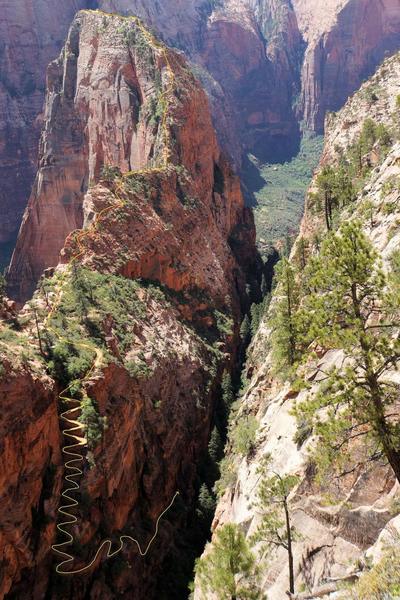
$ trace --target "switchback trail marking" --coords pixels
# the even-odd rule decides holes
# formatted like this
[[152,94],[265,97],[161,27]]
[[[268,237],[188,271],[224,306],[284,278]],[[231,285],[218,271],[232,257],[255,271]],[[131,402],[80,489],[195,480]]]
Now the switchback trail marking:
[[[60,416],[61,420],[66,422],[67,426],[62,429],[63,436],[72,442],[63,446],[62,451],[66,458],[64,479],[68,485],[62,492],[61,497],[67,502],[60,505],[57,512],[67,519],[57,523],[57,530],[67,539],[50,547],[64,559],[56,567],[56,572],[61,575],[74,575],[86,572],[94,566],[103,550],[107,548],[106,558],[113,558],[122,551],[126,541],[134,542],[142,558],[147,555],[158,534],[160,521],[173,505],[180,492],[177,491],[170,503],[157,519],[154,534],[143,550],[138,540],[128,535],[119,535],[119,545],[116,550],[112,550],[112,539],[102,541],[93,558],[87,565],[75,570],[65,570],[66,566],[74,562],[76,558],[65,550],[74,542],[74,537],[67,528],[78,523],[78,519],[70,510],[79,507],[79,502],[71,495],[81,487],[75,478],[83,476],[82,465],[84,458],[78,451],[83,449],[87,444],[84,425],[77,420],[80,409],[80,401],[69,396],[71,384],[59,394],[59,400],[68,407]],[[89,381],[95,371],[103,362],[103,351],[90,343],[72,341],[59,333],[59,331],[51,326],[51,321],[62,301],[63,289],[72,266],[84,255],[83,239],[95,233],[108,212],[124,206],[126,202],[118,194],[122,192],[120,184],[116,191],[117,202],[101,210],[89,228],[82,230],[76,235],[77,253],[73,255],[61,276],[56,292],[56,299],[45,321],[45,326],[58,340],[93,352],[94,358],[91,367],[80,380],[81,385]],[[83,11],[91,14],[96,13],[127,20],[135,24],[144,36],[152,50],[163,58],[167,72],[168,84],[160,97],[165,100],[165,106],[160,125],[163,143],[162,156],[162,165],[135,170],[125,174],[128,176],[166,172],[171,163],[171,134],[168,124],[168,116],[171,100],[175,87],[175,76],[169,60],[167,48],[162,44],[148,31],[136,16],[126,17],[98,11]]]

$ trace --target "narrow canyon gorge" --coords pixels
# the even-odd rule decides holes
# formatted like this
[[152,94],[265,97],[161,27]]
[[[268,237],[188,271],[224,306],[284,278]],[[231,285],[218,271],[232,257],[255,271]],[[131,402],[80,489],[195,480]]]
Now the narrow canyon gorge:
[[0,457],[0,600],[111,600],[115,598],[171,600],[314,600],[385,600],[400,597],[400,432],[399,329],[400,281],[400,0],[66,0],[60,4],[43,0],[5,1],[0,17],[0,268]]

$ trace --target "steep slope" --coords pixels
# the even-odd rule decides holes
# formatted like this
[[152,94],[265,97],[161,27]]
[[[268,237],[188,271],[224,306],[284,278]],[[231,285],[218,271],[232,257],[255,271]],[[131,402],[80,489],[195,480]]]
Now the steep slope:
[[37,161],[37,149],[41,126],[41,115],[45,88],[46,68],[48,64],[58,53],[63,43],[71,21],[76,11],[88,4],[83,0],[67,0],[59,6],[46,0],[25,0],[16,2],[3,2],[0,20],[0,35],[1,39],[0,56],[0,171],[1,178],[0,199],[1,222],[0,227],[0,250],[10,242],[14,242],[35,174]]
[[[161,114],[165,101],[162,82],[157,70],[167,68],[153,52],[147,50],[145,38],[130,32],[129,26],[120,28],[116,37],[108,29],[105,15],[105,27],[96,25],[98,31],[87,26],[82,29],[80,19],[76,20],[70,31],[65,52],[49,69],[49,86],[46,105],[45,124],[41,140],[40,165],[32,195],[26,212],[8,274],[10,292],[13,296],[23,300],[29,297],[44,269],[57,264],[59,253],[68,234],[83,223],[82,203],[87,187],[98,179],[104,165],[118,166],[123,173],[152,163],[163,135]],[[192,171],[196,159],[199,169],[203,167],[200,158],[192,158],[196,142],[201,153],[207,152],[216,161],[216,144],[209,122],[203,124],[204,136],[196,140],[191,130],[194,125],[201,130],[194,122],[194,114],[199,113],[199,122],[206,109],[206,99],[197,89],[192,94],[185,113],[176,117],[185,123],[176,131],[182,154],[182,164]]]
[[[226,490],[220,500],[214,523],[214,529],[228,522],[240,523],[249,540],[261,521],[254,502],[260,481],[260,468],[266,456],[270,456],[270,471],[281,476],[296,475],[299,481],[290,497],[292,527],[296,534],[293,548],[296,598],[331,597],[344,583],[356,580],[369,560],[378,561],[382,556],[382,540],[397,543],[399,485],[387,463],[380,453],[371,458],[366,448],[355,441],[350,444],[351,459],[346,464],[346,473],[339,476],[333,470],[322,483],[315,479],[315,467],[310,455],[315,447],[316,439],[302,421],[297,421],[292,410],[307,398],[314,398],[323,391],[327,374],[332,367],[342,368],[344,353],[332,343],[330,349],[317,347],[315,354],[297,373],[297,378],[285,379],[276,363],[276,350],[271,332],[272,313],[279,299],[279,289],[273,298],[271,306],[251,346],[245,374],[247,385],[232,426],[232,432],[251,414],[259,420],[259,429],[248,456],[240,457],[232,451],[232,437],[223,479]],[[333,166],[336,171],[354,149],[361,132],[379,130],[381,137],[371,141],[365,155],[361,154],[363,177],[356,180],[357,194],[350,204],[335,215],[342,222],[353,219],[361,220],[365,232],[382,258],[385,270],[389,270],[393,256],[400,243],[399,214],[400,149],[399,141],[398,112],[400,86],[400,54],[386,61],[369,82],[351,98],[340,112],[327,120],[326,143],[320,169]],[[293,265],[300,263],[316,253],[326,233],[324,213],[318,202],[318,180],[317,175],[311,186],[307,209],[291,259]],[[288,589],[288,556],[286,548],[278,547],[261,563],[262,587],[271,600],[282,600]],[[388,377],[398,391],[398,375],[393,371]],[[348,598],[352,597],[349,590],[339,597]],[[370,598],[379,596],[358,596],[356,590],[354,598]],[[398,414],[398,405],[394,403],[394,418]],[[197,589],[195,597],[202,598],[201,591]],[[299,387],[299,378],[306,384]]]
[[293,3],[298,16],[300,28],[307,43],[307,47],[302,70],[302,91],[299,110],[308,127],[319,132],[323,130],[326,111],[335,111],[342,107],[347,98],[371,75],[387,53],[392,53],[399,48],[400,36],[400,6],[397,0],[385,0],[378,2],[371,0],[334,0],[330,2],[307,2],[297,0]]
[[0,165],[3,175],[0,202],[3,217],[0,229],[0,262],[5,262],[8,258],[35,175],[44,96],[46,64],[56,57],[74,12],[80,8],[93,8],[97,6],[105,11],[137,15],[157,31],[162,38],[185,53],[210,96],[215,127],[224,150],[231,155],[237,167],[241,165],[244,151],[250,151],[263,162],[282,161],[298,152],[301,126],[321,133],[326,111],[339,109],[366,76],[370,75],[385,55],[399,48],[400,40],[400,9],[397,0],[329,0],[297,1],[257,0],[224,0],[217,3],[207,0],[173,1],[166,3],[123,0],[68,0],[57,13],[52,3],[21,0],[17,3],[6,3],[1,22],[5,50],[1,53],[0,112],[3,117]]
[[[1,591],[13,598],[144,598],[152,595],[169,552],[176,552],[176,531],[189,520],[198,486],[197,469],[206,449],[223,371],[236,363],[241,315],[247,304],[246,282],[256,288],[257,260],[253,219],[243,203],[239,181],[221,155],[211,121],[207,99],[183,58],[156,40],[137,19],[112,16],[94,11],[81,11],[74,20],[62,58],[51,67],[48,111],[42,146],[47,153],[38,177],[40,194],[33,197],[22,231],[38,245],[33,255],[31,242],[21,246],[27,260],[46,249],[47,226],[57,218],[61,224],[51,241],[56,251],[35,295],[18,318],[8,308],[0,325],[1,384],[8,393],[0,398],[5,407],[12,397],[14,410],[26,414],[26,396],[17,383],[22,374],[31,384],[37,405],[38,423],[33,427],[19,425],[21,433],[8,451],[2,500],[7,511],[7,526],[0,548],[2,559]],[[58,402],[61,418],[65,495],[60,500],[60,435],[55,419]],[[53,477],[41,491],[39,480],[51,461]],[[77,202],[63,202],[65,186],[74,185]],[[1,434],[8,445],[8,414],[2,409]],[[43,440],[39,408],[49,412]],[[23,490],[24,508],[13,504],[16,490]],[[67,464],[69,442],[79,457]],[[106,539],[112,547],[113,558],[106,562]],[[93,180],[86,194],[82,179]],[[18,537],[18,556],[11,550]],[[49,255],[44,255],[42,267],[49,265]],[[66,432],[76,426],[76,439]],[[72,232],[79,219],[84,228]],[[54,515],[56,504],[64,512]],[[26,448],[34,449],[28,460]],[[15,376],[11,377],[13,356]]]

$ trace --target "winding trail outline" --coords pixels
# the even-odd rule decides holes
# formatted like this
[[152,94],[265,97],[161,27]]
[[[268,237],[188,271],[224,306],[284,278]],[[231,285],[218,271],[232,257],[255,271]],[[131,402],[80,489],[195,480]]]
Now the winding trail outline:
[[[107,548],[106,559],[114,557],[122,551],[126,541],[131,541],[137,546],[140,556],[146,556],[158,534],[160,521],[173,505],[180,491],[177,491],[169,504],[159,516],[156,521],[154,534],[143,550],[139,541],[128,534],[119,536],[119,546],[112,551],[113,540],[107,539],[102,541],[93,558],[87,565],[75,570],[66,570],[65,567],[75,562],[76,558],[65,549],[74,543],[74,537],[67,528],[78,523],[78,519],[70,510],[79,506],[79,502],[71,495],[81,488],[75,478],[83,476],[82,465],[84,458],[78,451],[87,445],[84,425],[78,421],[76,413],[80,412],[80,401],[67,395],[70,391],[71,384],[59,394],[59,400],[69,407],[60,415],[60,419],[66,422],[67,426],[62,429],[62,435],[72,441],[62,447],[63,455],[69,459],[65,461],[65,474],[64,479],[69,485],[61,492],[61,496],[66,502],[59,506],[58,513],[67,519],[57,523],[57,531],[66,537],[65,541],[54,544],[50,548],[64,559],[56,565],[56,573],[60,575],[73,575],[85,573],[95,565],[104,548]],[[165,100],[165,108],[161,120],[160,127],[163,140],[162,165],[135,170],[125,174],[127,176],[166,172],[171,162],[171,134],[168,124],[168,117],[172,95],[175,88],[175,75],[170,63],[167,48],[156,39],[145,27],[139,18],[132,16],[125,16],[99,11],[87,11],[82,12],[91,14],[95,13],[127,20],[135,24],[144,36],[149,45],[155,53],[159,53],[164,61],[168,79],[168,84],[159,98]],[[116,194],[117,202],[105,208],[98,213],[96,218],[88,228],[80,231],[75,238],[78,249],[77,253],[72,257],[61,276],[56,295],[56,299],[44,322],[44,327],[51,331],[58,340],[82,348],[89,350],[95,354],[92,366],[80,381],[82,385],[89,380],[95,371],[103,362],[103,351],[90,343],[72,341],[60,334],[58,330],[51,326],[51,320],[61,303],[64,285],[74,263],[85,254],[81,240],[95,232],[107,213],[125,205],[126,201]],[[119,186],[115,192],[122,191]]]

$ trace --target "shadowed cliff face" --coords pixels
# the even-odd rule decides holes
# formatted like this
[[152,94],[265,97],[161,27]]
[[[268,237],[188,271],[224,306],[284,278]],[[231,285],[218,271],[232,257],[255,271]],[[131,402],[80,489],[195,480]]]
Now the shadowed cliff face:
[[299,149],[299,122],[321,133],[326,111],[339,109],[347,98],[374,69],[387,53],[399,48],[400,21],[398,0],[306,0],[285,1],[269,0],[224,0],[212,6],[208,0],[172,1],[163,3],[140,0],[67,0],[60,9],[44,1],[21,0],[17,3],[7,3],[1,19],[3,45],[0,54],[0,109],[3,131],[0,147],[0,168],[2,173],[0,242],[3,258],[8,251],[5,245],[14,239],[35,173],[44,94],[45,67],[56,56],[74,13],[81,7],[93,8],[95,4],[105,11],[139,15],[169,43],[186,53],[210,98],[215,126],[222,145],[239,167],[243,151],[251,151],[263,161],[285,160]]
[[37,159],[37,149],[41,126],[41,116],[45,86],[46,68],[49,62],[54,59],[65,40],[69,25],[76,11],[85,5],[85,0],[66,0],[59,4],[46,0],[25,0],[16,2],[5,0],[1,5],[0,27],[0,183],[0,246],[14,239],[21,220],[35,175]]
[[393,54],[400,46],[400,3],[396,0],[385,0],[378,2],[371,0],[351,0],[347,2],[336,0],[331,16],[331,20],[327,20],[327,31],[318,32],[316,21],[324,9],[316,6],[312,15],[305,12],[305,5],[297,2],[305,38],[309,41],[302,70],[302,93],[300,105],[300,112],[310,128],[322,133],[326,112],[339,110],[351,94],[358,89],[363,80],[367,79],[387,54]]
[[[207,97],[188,68],[183,56],[164,47],[135,20],[82,10],[73,22],[62,57],[50,66],[45,126],[41,146],[41,165],[10,272],[24,293],[44,266],[52,265],[15,327],[12,304],[6,303],[0,314],[0,403],[0,443],[7,447],[1,504],[7,512],[7,526],[0,540],[2,564],[1,592],[17,599],[149,598],[153,594],[166,557],[174,549],[177,527],[184,527],[198,487],[197,468],[206,450],[223,370],[234,366],[240,342],[239,330],[243,310],[248,304],[246,285],[258,270],[252,214],[245,207],[238,179],[222,156],[213,130]],[[73,509],[79,523],[70,528],[74,540],[70,550],[75,559],[70,571],[89,564],[103,539],[111,539],[115,548],[121,535],[134,536],[144,549],[154,533],[156,521],[179,490],[179,499],[160,525],[160,531],[147,557],[141,558],[134,543],[128,543],[117,557],[106,562],[103,555],[83,577],[55,576],[57,558],[50,545],[63,540],[55,531],[61,484],[62,441],[57,420],[57,404],[63,409],[67,392],[79,402],[90,398],[95,410],[84,456],[77,508]],[[27,414],[26,401],[32,408],[32,418],[17,419],[17,412]],[[52,481],[40,484],[51,463]],[[18,431],[9,423],[9,399]],[[22,495],[24,507],[14,500],[17,489]],[[98,175],[104,164],[110,167],[102,176]]]

